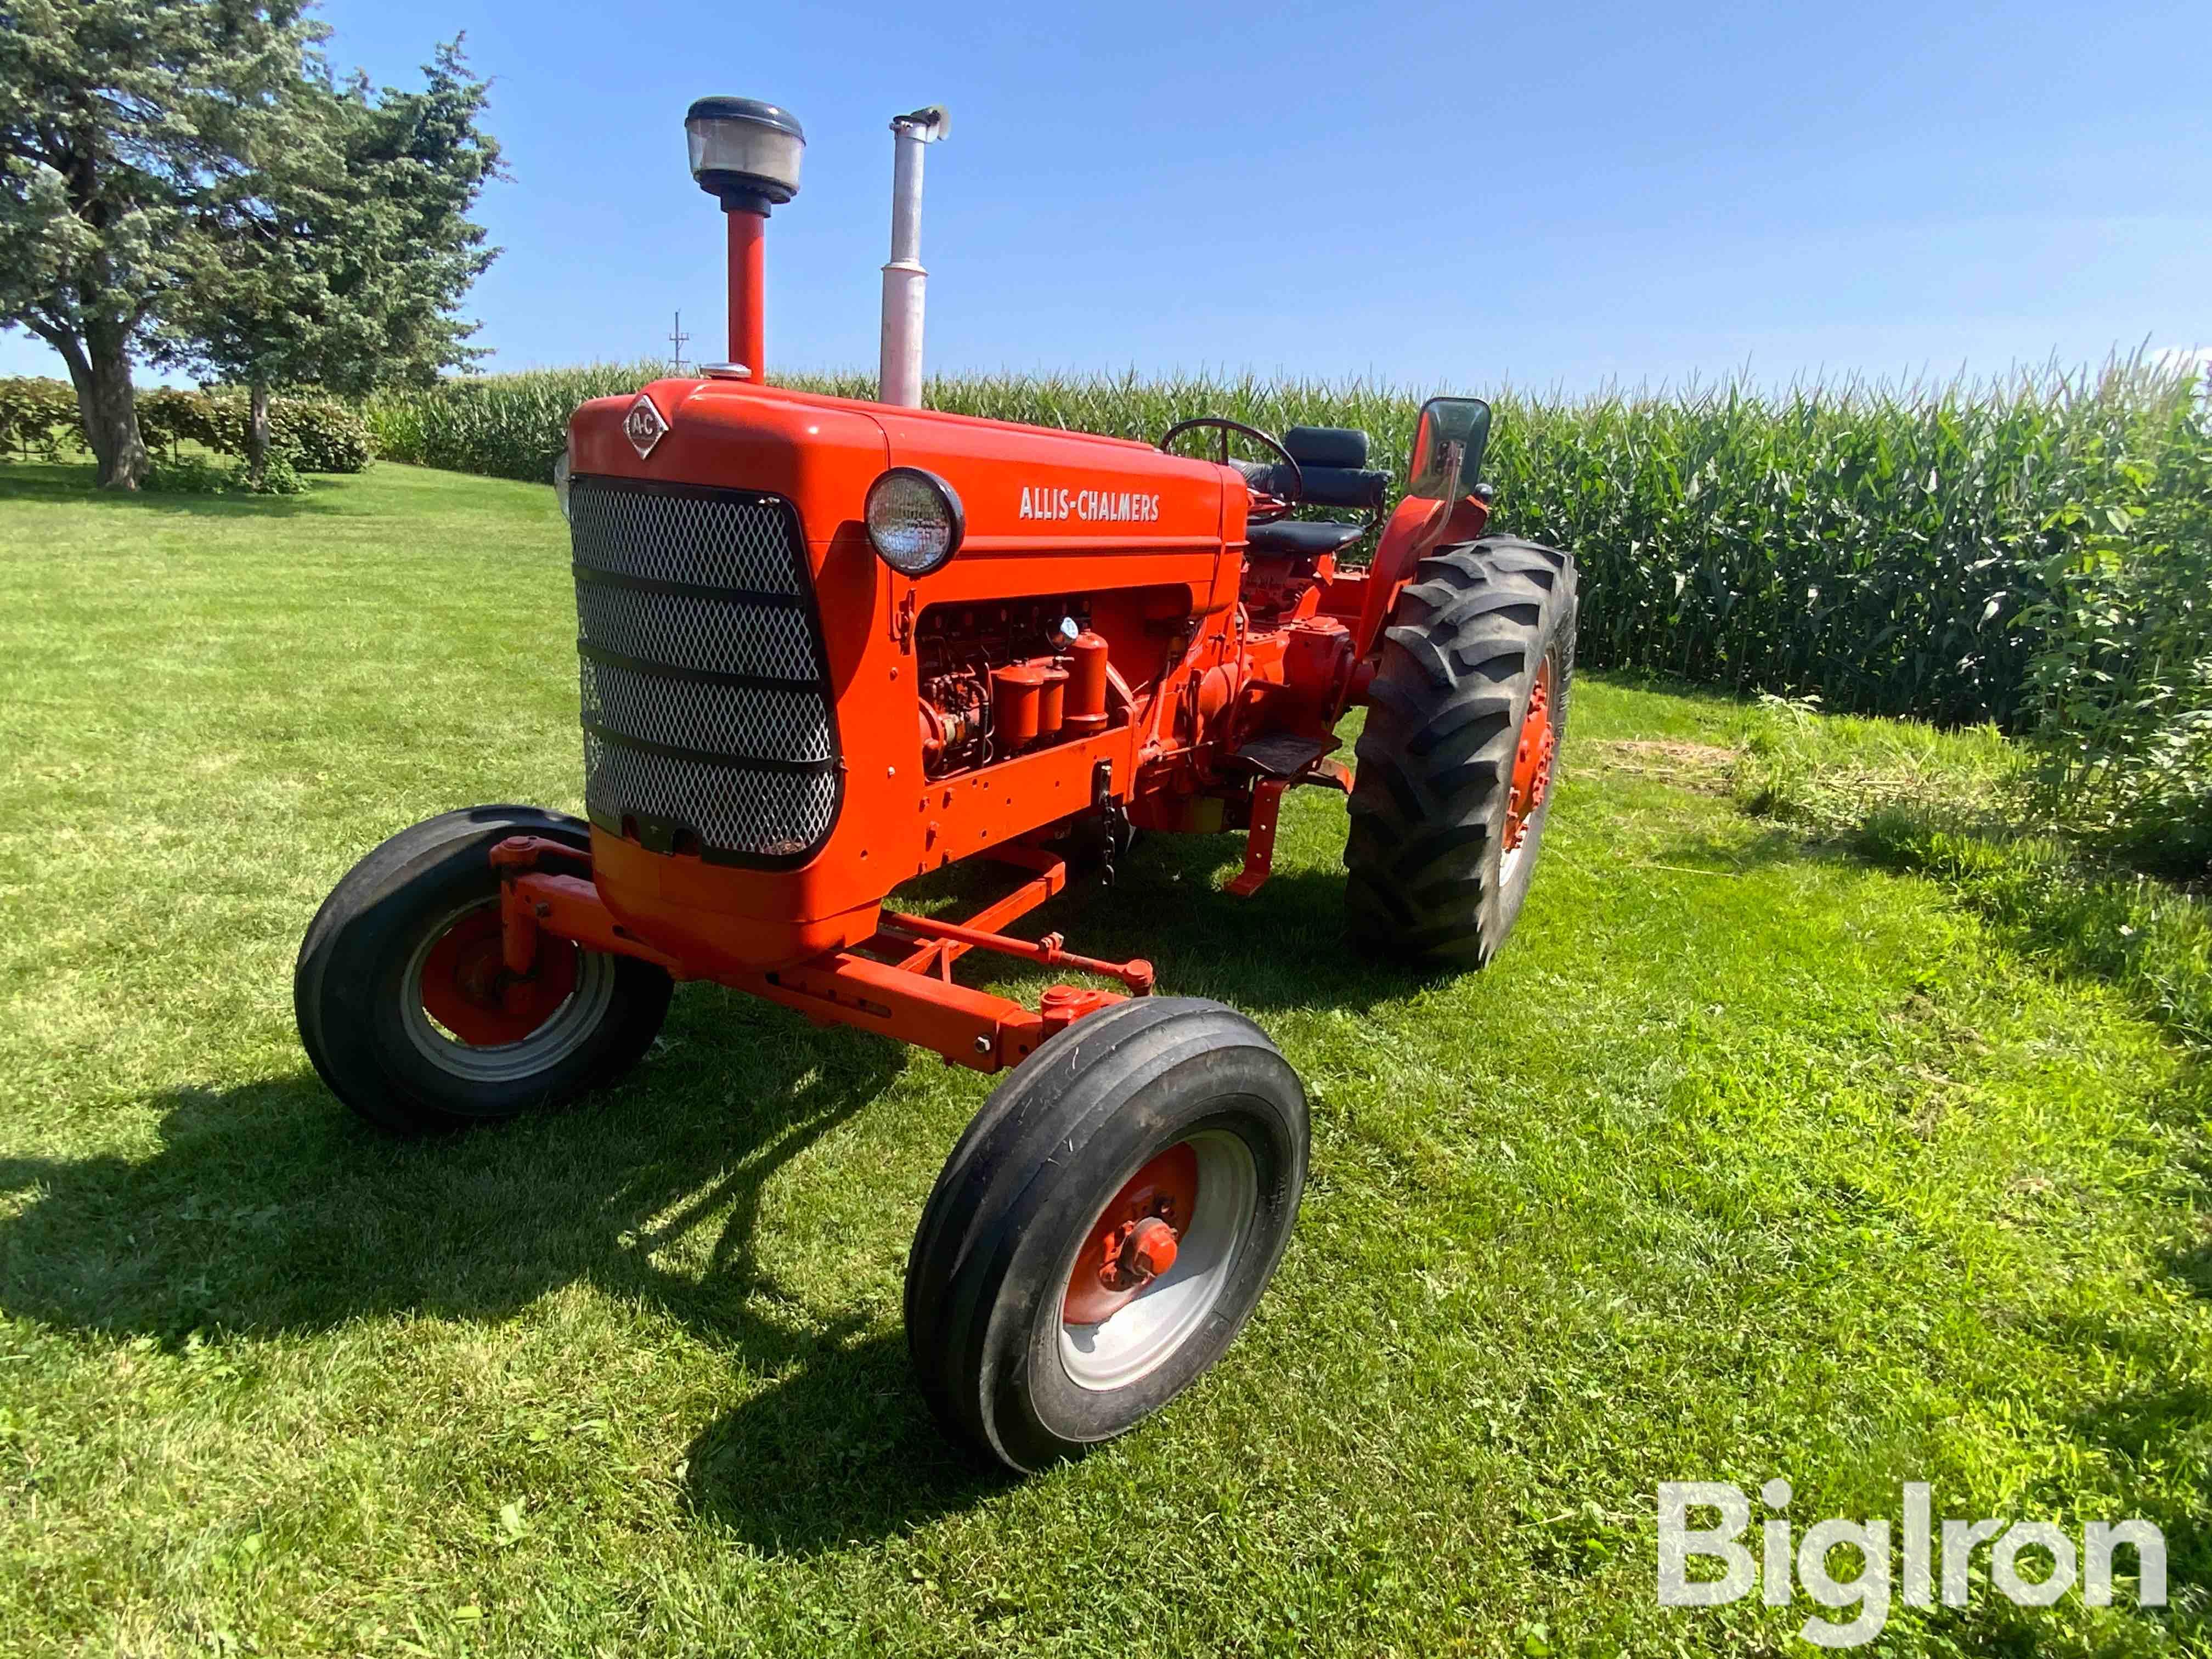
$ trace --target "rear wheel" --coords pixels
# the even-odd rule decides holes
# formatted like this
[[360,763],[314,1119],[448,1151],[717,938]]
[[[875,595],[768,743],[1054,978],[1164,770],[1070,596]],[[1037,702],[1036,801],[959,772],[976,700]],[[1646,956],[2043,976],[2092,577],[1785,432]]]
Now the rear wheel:
[[1565,733],[1573,669],[1577,598],[1576,566],[1566,552],[1502,537],[1446,548],[1424,558],[1397,601],[1369,696],[1370,711],[1359,739],[1347,846],[1347,924],[1357,942],[1390,957],[1484,965],[1502,945],[1521,912],[1547,821],[1556,757]]
[[1126,1431],[1189,1386],[1228,1348],[1272,1276],[1294,1220],[1307,1164],[1309,1129],[1304,1094],[1294,1070],[1255,1024],[1224,1006],[1194,999],[1135,999],[1087,1018],[1047,1042],[996,1090],[953,1151],[926,1206],[908,1261],[904,1308],[909,1347],[925,1397],[953,1437],[1020,1472],[1035,1470]]
[[401,832],[376,848],[337,884],[310,926],[295,969],[295,1007],[303,1045],[322,1079],[349,1106],[380,1126],[405,1133],[454,1127],[556,1103],[622,1073],[640,1057],[659,1031],[673,986],[659,967],[543,935],[531,974],[518,980],[503,969],[498,878],[488,859],[491,847],[511,835],[532,834],[588,851],[588,827],[576,819],[524,806],[485,806],[447,814]]

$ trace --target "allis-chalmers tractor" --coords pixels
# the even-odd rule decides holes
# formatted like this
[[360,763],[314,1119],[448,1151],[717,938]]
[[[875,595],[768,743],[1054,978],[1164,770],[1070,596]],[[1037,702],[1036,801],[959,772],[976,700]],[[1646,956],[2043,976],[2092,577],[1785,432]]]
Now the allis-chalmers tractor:
[[[927,411],[917,404],[921,268],[914,254],[922,143],[944,131],[941,110],[902,117],[884,355],[885,403],[802,394],[763,380],[760,241],[767,212],[794,194],[803,136],[786,112],[745,100],[703,99],[687,118],[693,173],[728,215],[732,362],[576,410],[557,478],[573,542],[587,822],[526,806],[449,811],[386,841],[343,878],[311,924],[296,968],[296,1012],[306,1050],[336,1094],[381,1126],[417,1133],[511,1116],[612,1082],[647,1050],[679,981],[708,980],[1006,1076],[958,1140],[925,1205],[906,1271],[904,1319],[920,1385],[947,1431],[1023,1471],[1122,1432],[1189,1385],[1231,1344],[1274,1270],[1298,1206],[1309,1153],[1308,1110],[1298,1076],[1256,1024],[1217,1002],[1157,994],[1150,963],[1098,961],[1006,929],[1085,871],[1109,870],[1135,831],[1248,832],[1237,896],[1267,879],[1282,795],[1298,786],[1348,792],[1347,925],[1356,943],[1393,959],[1481,966],[1512,928],[1536,861],[1571,680],[1577,573],[1565,552],[1484,534],[1490,493],[1477,482],[1491,412],[1480,400],[1439,398],[1425,406],[1395,509],[1361,431],[1297,427],[1273,438],[1216,416],[1181,422],[1154,445]],[[977,858],[1011,872],[1008,895],[958,925],[886,904],[901,883]],[[960,982],[955,968],[979,950],[1070,972],[1032,1007]],[[1355,774],[1332,757],[1339,721],[1364,704]]]

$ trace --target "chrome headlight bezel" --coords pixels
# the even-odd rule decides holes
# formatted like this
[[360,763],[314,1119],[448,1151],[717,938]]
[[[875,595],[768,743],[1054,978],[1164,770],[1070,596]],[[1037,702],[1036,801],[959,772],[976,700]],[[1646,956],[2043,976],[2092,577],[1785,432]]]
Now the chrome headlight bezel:
[[573,441],[565,447],[556,461],[553,471],[553,486],[559,507],[565,520],[572,522],[571,495],[573,469],[572,456]]
[[915,580],[942,569],[958,550],[964,538],[964,510],[957,493],[949,481],[923,469],[902,466],[889,469],[872,483],[866,499],[864,518],[869,539],[878,556],[893,570]]

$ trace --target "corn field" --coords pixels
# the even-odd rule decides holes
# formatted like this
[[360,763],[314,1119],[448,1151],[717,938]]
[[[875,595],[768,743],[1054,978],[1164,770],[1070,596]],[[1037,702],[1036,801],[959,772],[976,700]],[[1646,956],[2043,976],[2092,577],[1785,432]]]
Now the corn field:
[[[1498,527],[1572,550],[1584,571],[1580,660],[1594,667],[1651,671],[1738,690],[1817,696],[1828,708],[2025,728],[2043,717],[2051,699],[2029,669],[2076,607],[2072,583],[2114,554],[2112,526],[2156,499],[2212,489],[2201,409],[2191,373],[2136,361],[2082,375],[2048,372],[1983,385],[1796,386],[1777,393],[1738,385],[1572,398],[1499,392],[1486,478],[1498,488]],[[926,400],[939,410],[1144,439],[1193,413],[1219,412],[1273,431],[1298,423],[1360,427],[1374,438],[1374,462],[1403,471],[1420,394],[1391,386],[1134,375],[1111,377],[966,376],[932,380]],[[364,411],[380,453],[395,459],[524,479],[548,478],[571,409],[588,398],[630,391],[663,371],[647,362],[486,377],[373,400]],[[872,376],[790,377],[806,390],[867,398]]]

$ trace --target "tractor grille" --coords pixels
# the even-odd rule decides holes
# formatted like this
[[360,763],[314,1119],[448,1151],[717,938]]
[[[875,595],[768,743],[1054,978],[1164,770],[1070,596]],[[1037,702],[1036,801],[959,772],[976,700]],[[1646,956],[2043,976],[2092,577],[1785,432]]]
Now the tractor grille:
[[578,609],[587,811],[594,823],[660,851],[696,851],[715,861],[773,866],[803,861],[825,841],[841,804],[842,775],[833,706],[799,520],[787,501],[752,492],[578,477],[568,502]]

